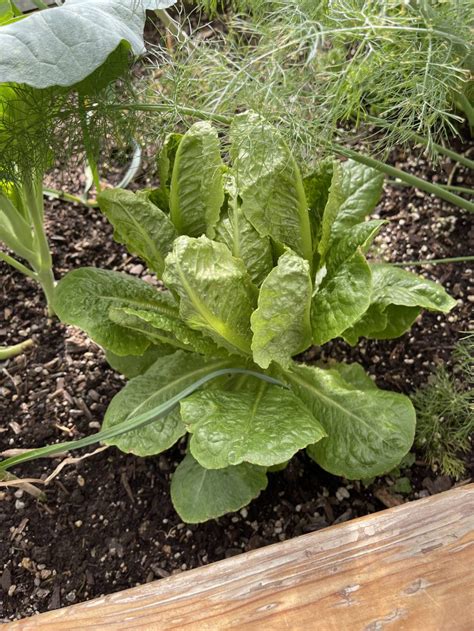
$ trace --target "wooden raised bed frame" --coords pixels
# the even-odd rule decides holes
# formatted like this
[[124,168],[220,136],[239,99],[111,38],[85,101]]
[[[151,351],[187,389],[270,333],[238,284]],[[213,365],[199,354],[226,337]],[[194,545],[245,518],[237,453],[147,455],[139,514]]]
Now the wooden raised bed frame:
[[7,625],[10,630],[72,631],[133,630],[153,631],[180,630],[213,631],[224,629],[267,631],[471,631],[474,627],[474,483],[447,492],[305,535],[174,576],[87,602],[54,611]]

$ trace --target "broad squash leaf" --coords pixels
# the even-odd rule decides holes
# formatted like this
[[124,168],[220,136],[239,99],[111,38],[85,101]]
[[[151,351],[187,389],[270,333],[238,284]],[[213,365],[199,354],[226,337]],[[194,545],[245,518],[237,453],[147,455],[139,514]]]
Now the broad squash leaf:
[[170,212],[170,217],[179,233],[195,237],[205,234],[212,238],[215,233],[215,227],[219,219],[220,211],[224,198],[223,171],[224,167],[220,153],[220,145],[216,130],[208,122],[198,122],[189,129],[180,141],[176,152],[172,174],[169,200]]
[[277,265],[265,279],[260,289],[258,300],[258,307],[251,317],[251,327],[253,332],[252,347],[254,361],[263,368],[267,368],[273,360],[288,367],[292,356],[308,348],[312,341],[312,335],[310,315],[312,288],[309,262],[289,250],[279,258]]
[[320,420],[328,436],[308,448],[308,453],[318,464],[331,473],[351,479],[360,479],[380,475],[393,469],[409,450],[413,442],[415,427],[415,411],[408,397],[403,395],[373,388],[366,385],[361,386],[358,378],[354,385],[332,370],[327,371],[320,368],[294,364],[291,370],[281,374],[283,378],[290,384],[293,391]]
[[273,259],[271,243],[269,237],[262,237],[247,219],[244,214],[234,186],[228,179],[228,203],[227,212],[221,219],[216,228],[216,240],[226,244],[234,257],[239,258],[243,261],[253,282],[259,287],[265,278],[273,268]]
[[[168,400],[199,379],[210,372],[229,366],[229,360],[207,360],[201,356],[180,351],[160,358],[143,374],[130,380],[127,384],[112,400],[107,410],[103,424],[103,430],[115,426],[131,418],[149,411]],[[122,451],[143,457],[160,453],[170,447],[187,431],[181,420],[178,407],[167,415],[141,428],[127,432],[105,443],[118,446]]]
[[171,485],[171,497],[174,508],[185,523],[201,523],[221,516],[227,513],[236,511],[245,506],[253,499],[257,497],[267,486],[267,478],[264,468],[245,463],[218,470],[208,470],[204,468],[188,453],[184,459],[178,466],[172,478]]
[[251,339],[250,316],[256,305],[255,289],[242,261],[233,257],[225,245],[211,240],[204,236],[198,239],[182,236],[175,240],[173,250],[167,257],[163,280],[179,299],[180,316],[190,327],[201,331],[232,353],[250,354]]
[[127,42],[136,56],[144,54],[143,32],[146,9],[163,9],[175,4],[175,0],[101,0],[67,0],[63,6],[33,13],[23,19],[0,26],[0,84],[9,82],[25,84],[38,88],[54,86],[72,86],[92,74],[123,41]]
[[110,366],[116,371],[124,375],[127,379],[131,379],[145,373],[159,358],[176,352],[176,348],[165,344],[160,345],[155,345],[151,346],[140,356],[133,355],[121,356],[116,355],[110,351],[106,350],[105,353],[106,359]]
[[160,278],[164,269],[164,260],[167,254],[171,251],[173,242],[177,235],[176,230],[167,215],[144,196],[137,195],[130,191],[116,188],[104,191],[98,196],[98,200],[100,208],[114,228],[114,237],[116,241],[125,245],[130,252],[142,258],[146,263],[149,269],[155,271]]
[[234,118],[231,130],[231,156],[237,189],[242,201],[242,208],[245,215],[262,237],[270,236],[278,244],[287,246],[311,263],[313,254],[310,222],[307,202],[301,174],[295,160],[281,136],[257,114],[251,112],[238,115]]
[[361,252],[357,251],[334,271],[328,269],[325,277],[316,289],[312,299],[311,316],[314,343],[321,345],[340,335],[361,318],[370,305],[371,285],[371,274],[369,266]]
[[109,319],[109,310],[113,307],[132,307],[156,310],[167,315],[178,317],[177,305],[170,292],[160,292],[144,282],[122,273],[97,269],[91,267],[78,269],[67,274],[59,283],[55,291],[54,310],[62,321],[82,328],[98,344],[118,355],[142,355],[150,345],[150,340],[145,336],[113,322]]
[[219,469],[244,462],[266,466],[271,466],[289,459],[299,450],[321,439],[325,434],[321,425],[293,393],[280,387],[261,382],[257,388],[236,393],[218,390],[208,390],[196,393],[181,402],[181,413],[183,421],[191,434],[190,451],[199,463],[207,469]]

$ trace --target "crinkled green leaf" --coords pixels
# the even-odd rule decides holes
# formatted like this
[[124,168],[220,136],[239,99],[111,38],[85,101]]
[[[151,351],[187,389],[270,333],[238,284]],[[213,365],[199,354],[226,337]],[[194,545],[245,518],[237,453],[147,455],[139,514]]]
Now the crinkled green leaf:
[[176,349],[168,345],[163,344],[159,346],[155,345],[151,346],[140,356],[135,355],[119,356],[110,351],[106,350],[105,354],[107,361],[112,368],[123,375],[128,379],[136,377],[144,373],[161,357],[174,353]]
[[269,236],[281,245],[285,245],[311,262],[313,253],[312,249],[311,228],[306,197],[300,171],[284,140],[275,129],[255,113],[248,112],[235,116],[231,130],[231,153],[234,174],[238,192],[242,200],[242,208],[246,217],[262,236]]
[[141,355],[150,345],[150,340],[141,333],[132,331],[109,320],[109,310],[113,307],[129,307],[153,309],[170,316],[177,316],[177,306],[170,292],[159,292],[143,281],[121,273],[89,267],[72,271],[61,280],[56,288],[54,300],[54,310],[62,321],[82,328],[98,344],[118,355]]
[[198,462],[207,469],[217,469],[246,462],[266,466],[278,464],[290,458],[299,450],[321,439],[325,434],[320,424],[293,393],[280,387],[262,383],[253,391],[232,392],[217,390],[210,390],[196,393],[181,402],[181,413],[183,421],[191,434],[190,445],[191,452]]
[[170,207],[170,217],[179,233],[195,237],[205,234],[212,238],[215,233],[215,227],[219,219],[220,211],[224,198],[223,171],[224,167],[220,153],[220,145],[217,131],[207,122],[198,122],[191,127],[182,138],[176,152],[171,180],[169,203]]
[[185,523],[201,523],[211,519],[219,517],[227,513],[236,511],[245,506],[253,499],[257,497],[267,485],[267,480],[265,469],[246,463],[217,470],[208,470],[204,468],[193,458],[191,454],[187,454],[183,461],[177,467],[171,481],[171,497],[174,508]]
[[331,370],[294,364],[292,369],[281,375],[290,384],[293,391],[320,420],[328,436],[308,448],[308,453],[318,464],[331,473],[351,479],[359,479],[380,475],[389,471],[395,467],[409,450],[413,442],[415,427],[415,411],[408,397],[400,394],[366,387],[359,389]]
[[134,54],[139,55],[144,54],[143,31],[145,20],[145,9],[159,9],[171,6],[176,0],[100,0],[67,0],[63,6],[32,13],[23,19],[4,25],[0,29],[0,83],[22,83],[38,88],[53,86],[70,86],[81,81],[102,65],[110,54],[124,41],[128,42]]
[[273,260],[271,244],[269,237],[262,237],[247,219],[243,212],[235,190],[229,193],[227,214],[222,217],[216,228],[216,240],[226,244],[234,257],[242,259],[253,282],[259,287],[273,267]]
[[140,320],[146,331],[150,333],[151,337],[158,336],[166,339],[173,340],[173,342],[169,342],[188,350],[215,357],[226,356],[226,351],[213,342],[209,337],[205,337],[202,333],[189,327],[178,318],[165,315],[156,311],[132,309],[126,308],[122,310],[129,317]]
[[304,178],[303,183],[309,207],[310,219],[313,237],[313,243],[319,243],[321,237],[323,216],[327,202],[334,170],[334,162],[332,158],[321,161],[317,164],[315,170],[309,175]]
[[310,316],[312,288],[309,262],[289,250],[279,258],[277,266],[271,271],[261,286],[258,299],[258,307],[251,316],[251,327],[253,332],[252,347],[254,361],[263,368],[267,368],[273,360],[284,366],[288,366],[292,356],[304,350],[311,345],[312,333]]
[[357,251],[332,273],[328,271],[312,298],[311,317],[314,343],[321,345],[340,335],[357,321],[369,307],[371,291],[371,274],[369,266],[361,252]]
[[119,189],[111,189],[103,191],[98,197],[99,206],[114,228],[114,237],[116,241],[125,245],[130,252],[141,257],[146,263],[149,268],[161,276],[164,269],[164,259],[171,249],[173,242],[177,235],[176,230],[167,215],[143,196],[139,196],[130,191]]
[[327,370],[337,373],[346,383],[351,385],[357,390],[377,390],[377,387],[375,383],[365,371],[361,365],[357,363],[345,364],[347,363],[334,363],[336,364],[331,364]]
[[351,160],[348,160],[342,164],[342,178],[338,182],[339,192],[342,197],[342,201],[331,228],[331,239],[337,239],[360,222],[373,211],[381,196],[383,181],[383,175],[377,170]]
[[359,248],[364,255],[368,250],[373,240],[385,222],[384,220],[373,220],[360,223],[349,230],[341,237],[332,243],[327,258],[327,265],[329,269],[336,269]]
[[344,201],[343,178],[343,171],[341,163],[334,162],[332,170],[332,176],[327,198],[326,204],[322,213],[320,235],[317,251],[322,261],[324,260],[329,249],[332,235],[332,228],[338,213]]
[[172,173],[178,147],[183,137],[183,134],[177,133],[169,133],[166,137],[162,148],[158,156],[157,163],[160,182],[160,190],[162,198],[165,203],[165,207],[162,209],[169,211],[169,194],[170,190]]
[[456,305],[456,301],[450,297],[441,285],[395,266],[388,264],[371,264],[373,279],[373,286],[372,301],[385,305],[393,304],[410,307],[420,307],[425,309],[447,313]]
[[165,272],[163,276],[164,282],[179,298],[181,319],[192,328],[201,331],[210,337],[219,345],[234,353],[250,354],[251,339],[250,316],[256,305],[255,289],[242,261],[233,257],[225,245],[211,240],[204,236],[198,239],[182,236],[175,240],[173,250],[167,257]]
[[[176,353],[160,358],[143,374],[130,380],[127,384],[112,400],[107,410],[103,424],[103,430],[126,421],[131,418],[151,410],[171,398],[208,373],[229,366],[229,360],[207,360],[200,355],[178,351]],[[115,445],[125,452],[143,457],[160,453],[172,446],[186,431],[177,408],[167,415],[141,428],[128,432],[108,441],[107,444]]]

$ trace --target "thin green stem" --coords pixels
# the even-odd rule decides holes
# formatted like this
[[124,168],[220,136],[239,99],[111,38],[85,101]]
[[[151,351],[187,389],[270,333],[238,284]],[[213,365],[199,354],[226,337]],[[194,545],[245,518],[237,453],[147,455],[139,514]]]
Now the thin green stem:
[[84,206],[94,208],[98,207],[98,203],[94,201],[86,201],[82,198],[64,191],[60,191],[55,189],[49,188],[43,188],[43,193],[46,197],[73,202]]
[[103,442],[140,428],[168,414],[178,405],[180,401],[194,392],[209,381],[219,377],[231,374],[244,374],[255,377],[272,384],[287,388],[284,384],[268,375],[250,370],[238,368],[224,368],[212,372],[204,376],[167,401],[144,413],[115,426],[78,440],[59,443],[32,450],[26,453],[8,458],[0,463],[0,479],[6,470],[18,464],[70,450],[82,448],[99,442]]
[[24,265],[18,261],[13,257],[2,251],[0,251],[0,259],[13,267],[26,276],[38,281],[37,273]]
[[[430,142],[429,140],[422,136],[413,132],[410,132],[410,137],[417,143],[431,148],[438,153],[446,156],[470,169],[474,169],[474,161],[461,154],[434,142]],[[374,116],[367,116],[365,120],[384,127],[395,128],[396,126],[385,120]]]
[[338,144],[334,142],[333,146],[334,150],[341,155],[352,159],[357,162],[361,163],[378,170],[393,178],[397,178],[414,187],[436,196],[444,200],[469,212],[474,212],[474,203],[471,202],[442,188],[436,184],[430,183],[416,176],[386,164],[380,161]]
[[0,347],[0,362],[16,356],[23,353],[27,349],[34,345],[33,340],[29,339],[17,344],[5,347]]
[[41,0],[32,0],[32,2],[38,9],[42,10],[47,9],[49,8],[47,4]]
[[[447,190],[451,190],[470,195],[474,195],[474,189],[471,189],[464,187],[452,185],[447,185],[438,183],[437,186]],[[406,182],[402,181],[392,180],[386,180],[386,183],[395,186],[400,186],[407,187],[412,186]]]
[[174,104],[157,104],[135,103],[123,103],[125,104],[114,105],[111,109],[131,111],[165,112],[168,113],[174,111],[184,116],[190,116],[199,120],[212,121],[228,125],[232,123],[232,117],[218,114],[206,111]]
[[412,261],[408,261],[392,263],[390,264],[397,266],[414,266],[435,265],[442,264],[465,263],[474,261],[474,256],[466,256],[464,257],[451,257],[440,259],[429,259]]
[[92,145],[87,118],[87,112],[88,108],[84,96],[80,95],[79,98],[79,109],[80,121],[83,138],[83,142],[87,161],[91,171],[92,177],[97,193],[101,193],[101,185],[98,165],[92,150]]

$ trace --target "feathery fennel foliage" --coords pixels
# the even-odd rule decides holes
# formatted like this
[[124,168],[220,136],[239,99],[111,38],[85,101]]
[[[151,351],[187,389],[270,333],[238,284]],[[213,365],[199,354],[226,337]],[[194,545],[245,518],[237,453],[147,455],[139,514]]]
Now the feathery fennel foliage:
[[[171,54],[163,48],[154,51],[160,62],[159,85],[154,88],[166,102],[208,110],[218,114],[231,115],[236,111],[249,108],[259,112],[285,132],[291,146],[306,162],[320,157],[322,141],[328,147],[343,122],[348,121],[372,143],[373,150],[387,150],[397,144],[408,142],[414,134],[422,135],[428,144],[441,141],[450,133],[455,132],[464,115],[458,108],[466,99],[472,60],[469,23],[472,11],[472,4],[466,0],[409,3],[394,1],[382,3],[357,0],[337,0],[316,2],[312,0],[234,0],[224,4],[235,12],[222,15],[226,32],[216,29],[212,37],[202,37],[203,29],[199,26],[191,30],[190,42],[179,45]],[[196,4],[198,8],[213,12],[223,7],[219,0],[199,0]],[[373,122],[370,117],[378,118],[376,136],[365,123]],[[178,118],[175,111],[168,122],[175,124]]]
[[445,474],[460,478],[466,469],[461,455],[470,449],[470,438],[474,433],[474,333],[462,340],[455,346],[453,354],[454,370],[450,373],[444,365],[438,367],[430,383],[426,386],[417,390],[412,398],[417,413],[416,444],[423,452],[427,461],[432,467],[437,466]]

